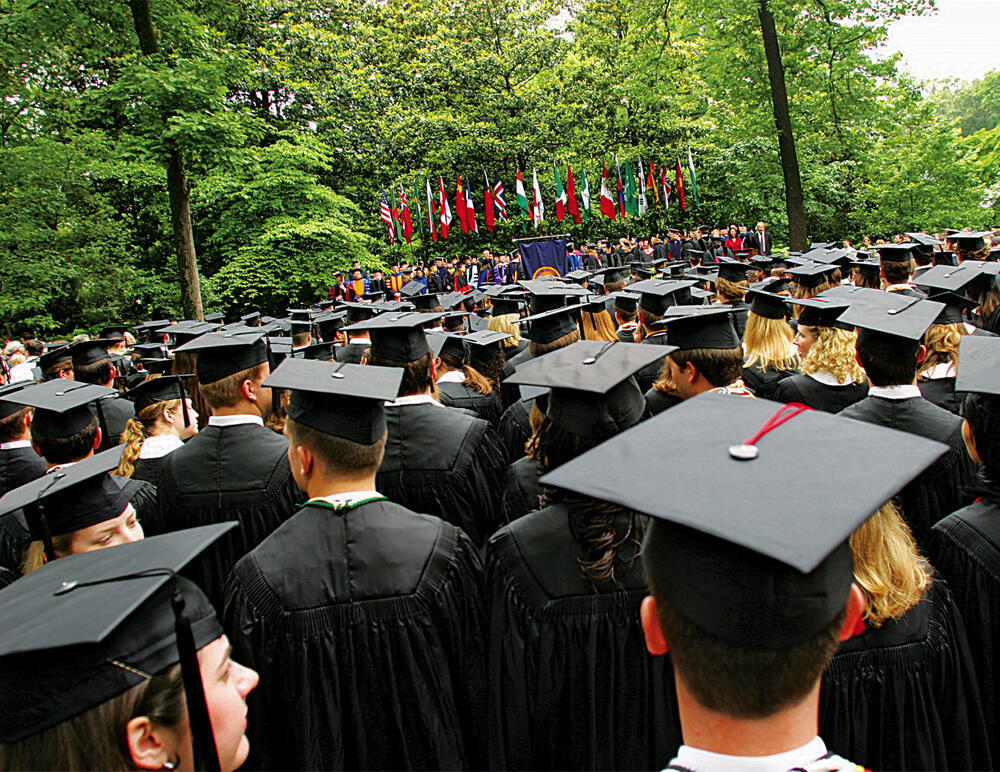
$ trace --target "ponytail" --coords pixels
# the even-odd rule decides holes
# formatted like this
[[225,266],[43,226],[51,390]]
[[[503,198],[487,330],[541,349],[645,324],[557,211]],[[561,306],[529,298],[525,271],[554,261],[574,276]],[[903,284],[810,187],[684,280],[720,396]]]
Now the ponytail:
[[490,395],[493,391],[493,386],[489,380],[474,368],[465,364],[456,357],[450,354],[440,354],[438,358],[451,370],[461,370],[465,376],[462,385],[469,387],[481,395]]
[[156,424],[163,412],[175,409],[182,404],[178,398],[148,405],[127,421],[121,436],[120,444],[125,446],[115,474],[126,477],[132,477],[144,442],[153,434]]

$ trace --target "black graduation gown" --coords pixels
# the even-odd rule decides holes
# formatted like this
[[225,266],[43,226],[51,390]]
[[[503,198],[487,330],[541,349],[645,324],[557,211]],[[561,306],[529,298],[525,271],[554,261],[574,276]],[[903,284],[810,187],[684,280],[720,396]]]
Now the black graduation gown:
[[683,401],[680,397],[673,395],[667,393],[651,387],[645,392],[644,396],[648,417],[654,416],[675,405]]
[[[644,367],[634,375],[638,386],[641,391],[645,392],[650,389],[658,378],[662,370],[666,354],[663,357]],[[665,331],[647,336],[642,340],[641,345],[657,345],[664,346],[668,345]]]
[[480,767],[485,756],[485,617],[481,597],[481,562],[467,535],[440,519],[416,513],[382,499],[344,511],[309,503],[238,563],[227,586],[224,622],[238,660],[258,670],[261,684],[249,698],[250,769],[459,769]]
[[991,742],[991,753],[995,764],[1000,758],[1000,696],[996,692],[1000,678],[1000,503],[996,499],[978,501],[950,515],[933,527],[929,553],[934,566],[947,581],[963,619],[975,668],[979,681],[984,713]]
[[984,322],[980,326],[983,330],[996,335],[1000,335],[1000,306],[998,306]]
[[742,340],[745,331],[750,305],[744,301],[730,301],[728,304],[733,310],[732,318],[738,337]]
[[[103,424],[99,424],[102,431],[102,436],[99,451],[107,450],[120,444],[120,438],[128,420],[135,416],[134,405],[130,400],[120,399],[105,399],[100,402],[104,418]],[[91,402],[90,408],[96,417],[96,408]]]
[[0,565],[0,589],[4,589],[13,583],[18,578],[18,574]]
[[502,475],[507,463],[498,435],[489,423],[462,410],[424,403],[400,406],[388,405],[385,409],[388,436],[383,460],[377,475],[377,489],[391,500],[414,511],[434,515],[463,529],[477,546],[481,546],[499,525]]
[[502,409],[498,395],[494,392],[487,394],[481,394],[471,387],[455,382],[439,382],[437,386],[439,394],[439,401],[446,406],[461,408],[473,412],[478,417],[489,422],[494,426],[498,424],[502,413]]
[[[559,503],[513,521],[496,533],[487,546],[487,589],[491,602],[489,665],[490,673],[490,769],[660,769],[681,743],[670,657],[655,657],[646,652],[638,608],[647,592],[641,560],[617,574],[622,585],[596,587],[582,576],[579,560],[585,556],[570,534],[566,508]],[[626,524],[623,516],[618,524],[623,530]]]
[[0,516],[0,565],[19,576],[22,570],[26,551],[31,541],[30,534],[21,519],[22,511],[18,510]]
[[334,349],[334,357],[337,362],[343,362],[360,365],[364,351],[370,347],[370,344],[354,343],[349,343],[344,346],[340,347]]
[[820,695],[819,732],[830,750],[870,769],[901,770],[990,769],[989,745],[976,677],[962,621],[946,583],[935,579],[921,602],[898,618],[842,643],[823,676]]
[[165,465],[166,455],[160,457],[144,459],[140,458],[135,463],[132,479],[147,481],[154,485],[158,485],[160,476]]
[[899,495],[903,517],[911,529],[919,547],[925,549],[932,526],[945,516],[971,502],[968,491],[977,478],[977,469],[967,454],[961,430],[962,419],[920,397],[896,400],[875,396],[869,396],[840,412],[842,416],[916,434],[949,445],[949,451],[904,488]]
[[502,351],[505,358],[505,364],[511,360],[514,357],[527,349],[529,344],[529,340],[521,338],[516,346],[502,347]]
[[504,478],[503,487],[502,509],[504,520],[510,522],[528,513],[539,509],[540,504],[539,498],[542,493],[542,488],[537,479],[541,476],[538,460],[527,457],[522,457],[507,467]]
[[518,399],[507,408],[502,415],[498,425],[498,430],[506,457],[515,460],[525,455],[524,447],[532,433],[530,422],[530,416],[536,397],[529,397],[524,399]]
[[795,402],[807,405],[815,409],[836,413],[865,398],[868,392],[868,383],[851,383],[844,385],[826,385],[806,374],[794,374],[775,383],[771,398],[775,401],[786,403]]
[[165,456],[158,484],[158,512],[142,521],[147,536],[213,523],[237,521],[240,526],[224,536],[192,563],[185,573],[203,589],[217,610],[221,611],[225,581],[235,562],[256,546],[292,514],[304,496],[295,485],[287,460],[287,440],[282,436],[257,424],[240,424],[224,427],[208,425],[181,447]]
[[778,382],[797,374],[797,370],[780,370],[770,365],[766,370],[756,366],[744,367],[742,373],[742,378],[746,387],[758,398],[773,399]]
[[46,470],[46,462],[31,447],[0,450],[0,496],[43,475]]
[[520,351],[506,360],[501,372],[501,392],[500,396],[504,409],[508,408],[520,398],[520,391],[517,385],[507,383],[506,379],[516,371],[516,369],[520,364],[533,358],[528,347],[526,346]]
[[917,384],[923,397],[932,403],[957,415],[961,415],[961,404],[956,396],[954,387],[956,381],[956,377],[949,377],[924,380],[918,380]]

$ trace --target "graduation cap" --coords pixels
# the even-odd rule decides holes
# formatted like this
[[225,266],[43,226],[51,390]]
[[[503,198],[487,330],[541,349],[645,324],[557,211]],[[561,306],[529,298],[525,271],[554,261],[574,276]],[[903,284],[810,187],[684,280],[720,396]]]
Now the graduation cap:
[[804,287],[810,288],[820,286],[828,281],[828,275],[835,267],[830,265],[819,263],[811,262],[804,265],[797,266],[786,271],[796,283]]
[[290,319],[293,323],[298,322],[312,322],[313,313],[308,309],[304,309],[298,308],[296,309],[286,309]]
[[[884,503],[947,450],[945,446],[922,437],[818,411],[707,393],[683,402],[542,476],[540,484],[610,502],[653,517],[642,547],[643,562],[658,592],[683,618],[726,642],[757,649],[783,649],[812,639],[838,615],[847,602],[853,577],[853,560],[847,540],[851,533]],[[785,476],[779,492],[773,480],[793,467],[797,474]],[[836,460],[838,474],[830,475],[831,458]],[[858,448],[877,449],[877,453],[858,453]],[[664,446],[664,437],[679,439]]]
[[409,301],[413,303],[417,310],[427,312],[432,311],[441,306],[441,293],[428,293],[425,294],[410,296]]
[[332,340],[345,323],[346,311],[329,311],[316,317],[314,322],[318,328],[320,336],[324,341]]
[[424,293],[427,288],[425,284],[419,281],[411,280],[401,287],[400,294],[403,296],[411,298]]
[[107,348],[115,343],[115,340],[99,338],[91,340],[79,342],[71,345],[70,347],[74,368],[97,363],[110,358]]
[[750,312],[762,317],[770,319],[785,319],[787,316],[786,297],[761,290],[750,289],[745,297],[750,304]]
[[259,311],[254,311],[240,317],[241,322],[247,325],[253,325],[261,320],[261,315]]
[[526,280],[519,283],[529,292],[528,302],[531,313],[537,314],[564,306],[570,298],[580,297],[588,294],[587,290],[582,287],[553,281],[533,280]]
[[983,271],[983,263],[975,261],[966,261],[957,266],[945,265],[936,265],[921,273],[916,281],[917,285],[923,288],[953,292],[961,292],[982,275]]
[[375,291],[364,293],[362,296],[363,299],[369,301],[377,301],[386,299],[387,295],[387,291]]
[[660,360],[675,349],[661,346],[647,346],[620,342],[580,341],[523,363],[506,381],[512,384],[550,388],[545,412],[549,419],[566,430],[583,437],[596,438],[621,431],[635,424],[645,409],[644,396],[632,376],[646,366]]
[[[824,249],[819,253],[810,257],[811,261],[834,266],[844,266],[850,264],[853,259],[850,253],[844,249]],[[802,256],[807,258],[807,255]]]
[[621,281],[625,279],[625,269],[620,266],[611,266],[598,269],[592,272],[594,278],[599,277],[603,283],[613,283]]
[[838,318],[841,323],[859,328],[859,344],[881,356],[891,357],[917,349],[924,334],[945,307],[943,303],[905,296],[896,296],[892,293],[873,291],[884,297],[866,295],[851,303],[850,307]]
[[954,389],[956,392],[1000,395],[1000,380],[997,376],[1000,371],[1000,338],[968,335],[963,335],[959,344],[957,377]]
[[466,299],[465,294],[458,292],[453,292],[446,295],[440,299],[440,306],[446,311],[451,311],[461,307]]
[[881,266],[879,260],[857,260],[850,263],[851,267],[857,269],[863,274],[875,279],[879,278],[881,274]]
[[933,323],[939,325],[961,324],[965,322],[964,313],[975,308],[978,304],[966,297],[953,292],[944,291],[929,295],[928,300],[943,303],[945,307],[941,311]]
[[334,357],[333,346],[333,342],[319,342],[291,351],[292,356],[299,357],[307,360],[322,361],[331,361]]
[[924,247],[943,246],[945,243],[921,232],[906,232],[905,235],[918,244]]
[[185,320],[169,326],[162,329],[162,332],[171,337],[174,342],[175,346],[179,346],[196,338],[199,336],[218,329],[219,325],[211,323],[189,320]]
[[522,305],[526,302],[523,296],[517,294],[509,293],[507,294],[494,296],[491,300],[492,306],[492,316],[498,316],[520,313]]
[[879,244],[875,248],[879,255],[880,260],[891,262],[905,262],[914,258],[914,254],[920,249],[920,245],[913,242],[904,242],[902,243],[893,243]]
[[779,276],[768,277],[757,283],[751,286],[751,289],[766,291],[775,294],[792,291],[792,284],[787,278]]
[[182,375],[166,375],[146,381],[119,395],[119,397],[133,402],[136,415],[148,407],[155,404],[176,399],[181,401],[185,427],[190,426],[190,419],[186,399],[186,392],[183,383],[183,379],[193,377],[193,373]]
[[269,349],[264,329],[259,328],[249,328],[244,331],[231,331],[205,334],[175,349],[176,353],[198,353],[196,368],[199,382],[203,384],[212,383],[226,377],[269,361]]
[[819,297],[814,298],[791,300],[793,304],[802,308],[797,321],[799,325],[821,327],[835,327],[847,330],[854,330],[851,325],[841,323],[837,320],[849,307],[849,303],[832,298]]
[[948,238],[949,241],[956,242],[964,249],[968,251],[976,251],[985,247],[985,238],[990,237],[994,234],[990,231],[974,232],[968,232],[962,231],[951,234]]
[[150,373],[163,375],[171,372],[173,365],[173,358],[142,358],[142,365],[145,370]]
[[13,394],[30,385],[32,381],[19,381],[9,385],[0,386],[0,420],[7,418],[12,415],[25,408],[27,406],[22,403],[8,400],[6,397]]
[[39,367],[43,373],[47,373],[50,369],[66,362],[72,362],[73,357],[71,345],[62,345],[49,350],[42,354],[39,359]]
[[640,295],[632,291],[620,291],[611,294],[609,297],[613,298],[614,307],[619,308],[627,313],[634,313],[638,310],[638,306]]
[[177,531],[114,547],[69,556],[51,562],[18,580],[18,591],[0,594],[0,688],[5,696],[0,712],[0,742],[14,743],[51,728],[104,703],[180,663],[192,741],[194,769],[220,769],[197,658],[197,650],[218,639],[224,632],[207,597],[192,583],[177,573],[237,523],[230,522]]
[[466,349],[464,343],[465,336],[447,333],[436,333],[434,343],[430,343],[430,339],[428,339],[434,356],[449,355],[454,357],[463,362],[466,357]]
[[170,325],[170,321],[166,319],[160,320],[153,320],[142,323],[132,328],[142,337],[149,335],[155,331]]
[[628,292],[634,294],[639,293],[638,306],[650,313],[661,317],[669,307],[685,304],[690,300],[692,289],[698,283],[693,280],[652,279],[629,285]]
[[666,343],[680,350],[703,349],[736,349],[742,344],[732,319],[732,308],[728,306],[712,306],[710,307],[687,307],[673,309],[667,317],[656,322],[654,326],[657,330],[667,330]]
[[733,282],[740,282],[746,280],[746,273],[751,268],[748,264],[730,260],[720,260],[718,267],[718,277]]
[[418,312],[403,312],[394,314],[383,314],[347,327],[347,331],[368,331],[371,341],[372,354],[391,361],[407,363],[419,360],[430,351],[423,327],[426,323],[440,318],[441,314],[430,314]]
[[127,326],[117,325],[103,327],[98,336],[99,339],[104,339],[116,343],[123,340],[125,331],[129,329]]
[[521,320],[521,324],[529,324],[530,338],[534,343],[545,344],[553,342],[577,329],[575,318],[579,308],[573,306],[565,306],[532,315]]
[[581,284],[589,280],[593,272],[586,270],[575,270],[566,274],[562,278],[574,283]]
[[466,346],[470,348],[479,348],[483,349],[491,347],[498,347],[505,340],[513,336],[508,333],[498,331],[486,330],[481,330],[462,336]]
[[102,435],[108,436],[104,414],[100,404],[102,400],[116,396],[117,390],[99,385],[61,379],[56,379],[29,386],[13,394],[8,395],[8,399],[34,408],[33,425],[46,434],[61,437],[69,437],[89,426],[94,417],[88,405],[95,402]]
[[265,380],[263,385],[291,391],[288,409],[289,419],[322,433],[365,445],[372,445],[385,434],[384,402],[396,400],[403,373],[400,368],[357,365],[340,362],[334,363],[295,358],[288,358]]
[[215,312],[217,313],[205,314],[203,318],[206,323],[216,323],[220,324],[224,323],[224,313],[220,312]]
[[812,242],[810,245],[810,251],[817,250],[832,250],[837,246],[837,242]]
[[293,335],[311,332],[313,324],[311,320],[292,319],[290,325],[291,331]]

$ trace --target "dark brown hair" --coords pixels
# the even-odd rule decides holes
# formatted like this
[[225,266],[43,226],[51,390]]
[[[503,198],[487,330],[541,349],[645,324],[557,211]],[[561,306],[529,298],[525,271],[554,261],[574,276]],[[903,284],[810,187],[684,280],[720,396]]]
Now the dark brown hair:
[[331,477],[356,475],[377,470],[381,463],[385,446],[387,433],[383,434],[376,442],[370,445],[365,445],[318,431],[286,417],[285,429],[293,446],[302,445],[309,449],[323,466],[325,474]]
[[462,385],[470,387],[478,393],[482,395],[490,395],[493,391],[493,387],[490,381],[470,365],[464,364],[462,360],[451,354],[443,353],[438,356],[444,364],[451,370],[461,371],[465,376]]
[[246,381],[254,381],[260,377],[266,362],[254,366],[212,382],[199,384],[200,392],[209,408],[223,408],[235,406],[243,397],[241,386]]
[[71,436],[51,436],[44,434],[44,425],[34,421],[31,426],[31,439],[48,463],[53,464],[60,464],[77,461],[87,456],[93,448],[99,426],[97,417],[93,417],[85,427]]
[[553,341],[544,344],[533,341],[529,343],[529,351],[532,357],[539,357],[551,352],[570,345],[580,340],[580,333],[578,329],[575,329],[570,332]]
[[21,438],[24,428],[22,420],[30,408],[25,407],[0,420],[0,442],[6,443],[15,441]]
[[900,284],[909,282],[909,280],[914,268],[912,258],[902,261],[882,260],[880,264],[882,274],[889,284]]
[[432,394],[436,394],[437,390],[432,377],[433,354],[429,351],[424,356],[414,362],[402,362],[381,357],[373,352],[369,356],[368,363],[376,366],[401,368],[405,372],[398,392],[398,396],[421,394],[430,389]]
[[[679,367],[684,368],[689,363],[693,364],[697,371],[710,383],[716,387],[728,386],[740,378],[743,368],[743,355],[742,346],[732,349],[692,349],[676,351],[668,355]],[[665,362],[661,377],[669,371]]]
[[880,387],[911,384],[917,372],[919,351],[918,347],[913,349],[912,354],[890,361],[874,353],[863,345],[863,336],[859,336],[856,345],[858,357],[872,385]]
[[[171,372],[176,375],[191,375],[184,379],[185,390],[191,401],[194,411],[198,413],[198,423],[199,429],[206,428],[211,410],[200,389],[196,370],[197,352],[181,352],[174,355]],[[156,375],[152,374],[145,379],[150,380]]]
[[110,357],[90,364],[74,365],[74,377],[76,381],[100,385],[108,383],[111,378],[112,363]]

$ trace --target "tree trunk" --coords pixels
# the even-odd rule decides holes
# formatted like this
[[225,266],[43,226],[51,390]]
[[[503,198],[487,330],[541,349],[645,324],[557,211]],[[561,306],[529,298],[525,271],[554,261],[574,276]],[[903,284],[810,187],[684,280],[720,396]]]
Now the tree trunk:
[[[174,246],[177,254],[183,311],[185,318],[202,320],[203,315],[197,259],[191,224],[188,189],[183,155],[179,149],[172,149],[167,164],[167,185],[170,204]],[[158,52],[157,34],[153,25],[149,0],[128,0],[141,52],[148,56]]]
[[759,16],[769,77],[774,117],[779,136],[779,149],[785,187],[786,207],[789,229],[789,244],[792,251],[805,251],[807,247],[804,206],[804,200],[788,104],[784,72],[774,18],[768,7],[768,0],[759,0]]

